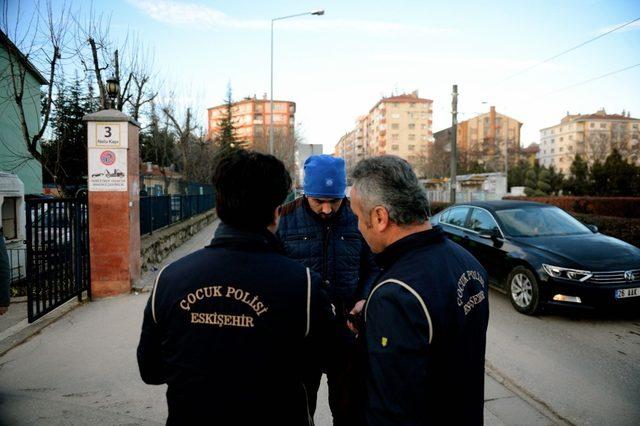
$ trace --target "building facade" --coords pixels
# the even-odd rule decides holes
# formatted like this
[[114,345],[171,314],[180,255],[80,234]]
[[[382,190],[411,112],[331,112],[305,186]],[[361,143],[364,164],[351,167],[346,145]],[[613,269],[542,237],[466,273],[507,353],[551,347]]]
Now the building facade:
[[23,135],[18,106],[14,99],[14,87],[11,81],[14,77],[18,80],[24,74],[24,90],[22,106],[29,135],[33,137],[38,131],[41,124],[41,86],[49,84],[42,75],[1,30],[0,32],[0,171],[15,174],[24,183],[24,194],[42,194],[43,188],[42,167],[39,161],[35,160],[28,150]]
[[[488,113],[481,114],[467,120],[459,122],[457,126],[457,142],[458,164],[461,170],[469,170],[476,166],[488,171],[505,171],[505,154],[510,167],[517,164],[520,159],[521,152],[520,143],[520,131],[522,123],[515,119],[497,112],[493,105]],[[434,150],[450,149],[451,126],[436,133]]]
[[[262,99],[246,98],[232,104],[232,122],[236,130],[236,138],[246,143],[245,147],[258,149],[264,152],[268,151],[269,128],[271,116],[270,103],[266,96]],[[273,117],[274,133],[277,138],[288,138],[292,136],[294,131],[296,104],[290,101],[273,101]],[[208,135],[210,139],[214,139],[220,130],[219,124],[226,114],[226,105],[222,104],[208,109]]]
[[567,114],[559,124],[540,130],[540,150],[537,157],[541,166],[552,167],[567,174],[577,153],[590,164],[597,160],[602,161],[616,148],[627,161],[640,165],[640,140],[639,136],[640,119],[631,117],[630,113],[624,111],[620,114],[608,114],[602,109],[593,114]]
[[432,124],[432,100],[419,98],[417,90],[409,94],[405,94],[383,98],[376,103],[367,114],[358,118],[353,130],[344,135],[336,145],[336,155],[344,156],[348,167],[353,165],[361,159],[372,156],[389,154],[398,156],[407,160],[416,169],[425,162],[428,154],[428,144],[433,141]]

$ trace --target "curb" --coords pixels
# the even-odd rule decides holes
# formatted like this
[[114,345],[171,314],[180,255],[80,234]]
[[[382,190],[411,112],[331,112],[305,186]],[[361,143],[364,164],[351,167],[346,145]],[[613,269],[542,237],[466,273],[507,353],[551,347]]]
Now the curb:
[[25,319],[4,331],[0,335],[0,357],[4,356],[7,352],[24,343],[34,336],[38,334],[45,328],[58,320],[69,312],[82,305],[88,302],[88,298],[84,298],[79,302],[76,297],[68,301],[43,317],[30,324],[27,319]]
[[574,424],[551,408],[550,406],[527,391],[512,380],[498,371],[488,360],[485,360],[485,371],[488,375],[536,409],[537,411],[552,421],[555,425],[562,425],[573,426]]

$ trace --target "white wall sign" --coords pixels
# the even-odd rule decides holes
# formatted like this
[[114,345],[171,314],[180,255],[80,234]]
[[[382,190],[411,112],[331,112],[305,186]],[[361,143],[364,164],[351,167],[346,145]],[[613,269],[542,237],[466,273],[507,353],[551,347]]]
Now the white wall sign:
[[128,144],[127,123],[123,122],[89,122],[89,148],[128,148]]
[[117,148],[110,149],[98,148],[90,148],[88,154],[89,159],[88,170],[89,170],[88,183],[89,191],[127,191],[127,149]]

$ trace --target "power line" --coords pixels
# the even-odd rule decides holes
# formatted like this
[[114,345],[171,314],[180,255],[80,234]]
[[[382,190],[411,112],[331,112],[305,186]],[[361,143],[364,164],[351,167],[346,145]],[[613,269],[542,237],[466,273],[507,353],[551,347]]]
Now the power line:
[[566,50],[541,61],[526,68],[499,81],[499,83],[509,80],[526,72],[543,64],[551,61],[563,55],[579,48],[583,46],[601,38],[609,34],[625,27],[635,22],[640,20],[640,17],[632,20],[618,26],[595,37],[570,48]]
[[636,67],[640,66],[640,63],[639,63],[614,71],[605,74],[583,81],[579,83],[573,84],[557,90],[551,92],[544,96],[546,96],[554,94],[585,84],[616,74]]

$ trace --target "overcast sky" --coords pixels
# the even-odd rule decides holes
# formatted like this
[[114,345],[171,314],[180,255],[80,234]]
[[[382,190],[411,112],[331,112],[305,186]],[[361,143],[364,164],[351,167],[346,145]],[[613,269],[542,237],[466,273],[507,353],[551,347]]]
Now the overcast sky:
[[296,120],[301,124],[307,143],[322,143],[329,154],[342,134],[352,129],[355,118],[367,112],[382,95],[419,90],[420,96],[434,100],[434,132],[450,126],[451,85],[458,83],[461,121],[495,105],[498,111],[521,121],[523,146],[539,140],[539,129],[556,124],[567,113],[591,113],[604,106],[609,113],[630,110],[633,116],[640,117],[640,66],[589,83],[570,87],[590,79],[640,63],[640,21],[513,78],[508,77],[540,61],[590,39],[615,26],[640,17],[640,0],[416,1],[391,0],[337,1],[94,0],[95,9],[112,14],[112,32],[135,32],[147,46],[153,47],[158,74],[182,95],[198,104],[204,125],[206,108],[222,102],[229,81],[236,99],[269,92],[269,19],[321,8],[326,10],[324,17],[309,16],[276,22],[274,98],[297,102]]

